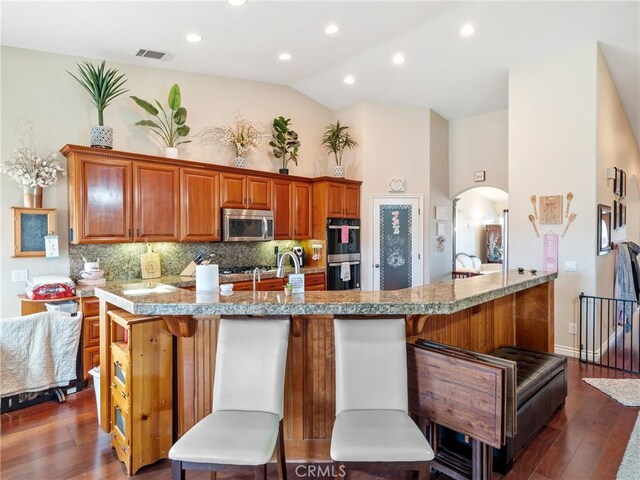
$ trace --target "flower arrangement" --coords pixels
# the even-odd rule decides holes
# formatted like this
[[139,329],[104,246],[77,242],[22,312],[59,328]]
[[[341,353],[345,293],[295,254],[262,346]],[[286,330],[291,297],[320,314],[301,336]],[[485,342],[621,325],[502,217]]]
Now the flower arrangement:
[[33,144],[34,135],[32,123],[27,119],[22,119],[16,126],[16,136],[20,145],[14,149],[13,157],[0,165],[0,170],[5,173],[14,181],[26,187],[46,187],[55,184],[58,178],[58,172],[65,176],[65,172],[59,161],[57,152],[51,152],[45,156],[41,156],[37,153]]
[[234,111],[234,123],[231,125],[225,125],[222,127],[209,127],[203,130],[200,134],[203,139],[212,138],[220,142],[223,146],[233,149],[237,157],[244,157],[256,151],[263,144],[264,130],[262,124],[251,122],[238,111]]

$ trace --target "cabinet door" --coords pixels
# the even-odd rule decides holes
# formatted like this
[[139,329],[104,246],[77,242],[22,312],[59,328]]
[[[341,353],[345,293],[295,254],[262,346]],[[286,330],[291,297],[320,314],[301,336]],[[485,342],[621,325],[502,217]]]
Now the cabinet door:
[[311,184],[298,182],[294,182],[294,195],[293,208],[294,216],[293,227],[294,233],[293,238],[298,240],[311,238],[311,227],[312,197]]
[[344,186],[341,184],[331,183],[327,183],[327,217],[342,217],[344,214]]
[[344,202],[344,216],[347,218],[360,218],[360,187],[357,185],[345,185]]
[[270,179],[261,177],[249,176],[247,178],[247,200],[246,202],[247,208],[262,210],[271,210],[271,198],[270,189],[271,183]]
[[256,289],[259,291],[281,291],[283,288],[283,278],[271,278],[269,279],[265,279],[257,283]]
[[219,200],[220,196],[219,179],[219,174],[213,171],[196,169],[186,169],[182,168],[180,173],[181,181],[180,197],[181,241],[196,241],[207,242],[220,240],[220,215]]
[[284,240],[291,239],[293,235],[292,229],[293,225],[293,211],[292,206],[293,184],[291,181],[278,179],[272,181],[272,203],[274,215],[274,238],[277,240]]
[[220,173],[221,203],[221,208],[245,208],[247,201],[246,195],[247,187],[247,176],[231,173]]
[[233,291],[252,291],[253,287],[253,285],[252,281],[244,281],[240,282],[234,282],[233,285]]
[[73,233],[72,243],[109,243],[128,242],[132,240],[131,221],[131,162],[122,160],[101,158],[95,159],[87,158],[79,160],[78,171],[78,182],[75,187],[78,204],[70,207],[75,210],[71,213],[78,219],[77,224],[80,231]]
[[178,241],[180,221],[179,216],[179,167],[154,164],[141,162],[134,164],[134,241]]

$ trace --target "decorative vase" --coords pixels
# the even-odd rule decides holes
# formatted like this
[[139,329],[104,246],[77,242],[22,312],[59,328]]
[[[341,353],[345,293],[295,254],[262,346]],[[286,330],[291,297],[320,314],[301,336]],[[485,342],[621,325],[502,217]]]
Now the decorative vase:
[[238,156],[234,158],[233,166],[237,168],[246,168],[246,159],[242,157]]
[[337,165],[335,166],[334,167],[334,177],[343,178],[345,178],[345,167],[342,165]]
[[289,169],[285,168],[281,168],[280,170],[279,168],[279,173],[284,175],[288,175],[289,173]]
[[176,147],[165,147],[165,157],[168,158],[178,158],[178,148]]
[[24,207],[29,208],[42,208],[43,187],[39,186],[33,187],[24,185],[23,188],[23,197]]
[[90,143],[91,147],[107,149],[113,149],[113,128],[106,126],[90,126]]

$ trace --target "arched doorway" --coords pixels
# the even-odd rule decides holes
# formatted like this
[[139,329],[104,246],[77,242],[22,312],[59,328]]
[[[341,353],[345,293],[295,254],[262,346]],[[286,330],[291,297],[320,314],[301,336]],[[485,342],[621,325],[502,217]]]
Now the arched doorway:
[[482,186],[469,189],[457,195],[453,200],[453,249],[452,268],[455,272],[462,267],[467,269],[467,257],[478,259],[484,270],[497,270],[502,262],[503,250],[503,243],[504,210],[508,208],[508,193],[498,188]]

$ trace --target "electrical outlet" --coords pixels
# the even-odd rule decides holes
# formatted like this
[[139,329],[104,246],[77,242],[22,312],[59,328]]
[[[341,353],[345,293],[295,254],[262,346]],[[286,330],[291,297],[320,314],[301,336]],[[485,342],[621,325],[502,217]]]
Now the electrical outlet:
[[11,273],[11,281],[14,282],[20,282],[27,281],[28,279],[28,270],[12,270]]
[[574,335],[576,334],[576,324],[574,323],[569,323],[568,333]]
[[567,272],[576,272],[577,270],[577,262],[575,261],[565,261],[564,264],[564,271]]

